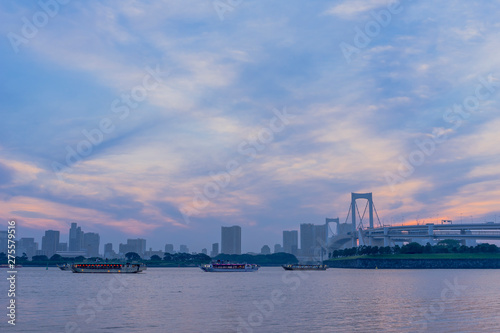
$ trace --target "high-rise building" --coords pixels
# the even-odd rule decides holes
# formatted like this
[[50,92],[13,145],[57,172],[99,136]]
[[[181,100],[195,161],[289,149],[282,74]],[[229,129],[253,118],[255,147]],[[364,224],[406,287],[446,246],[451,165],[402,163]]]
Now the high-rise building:
[[52,256],[56,253],[58,248],[59,242],[60,232],[58,231],[51,230],[47,230],[42,238],[42,250],[44,254],[45,255],[50,258]]
[[111,252],[113,251],[113,247],[112,243],[106,243],[104,246],[104,253]]
[[112,243],[108,243],[104,245],[104,258],[111,259],[113,259],[117,257],[115,251],[114,252]]
[[20,238],[18,242],[16,248],[16,252],[19,253],[19,256],[22,256],[23,253],[26,253],[27,256],[30,260],[35,254],[36,256],[36,252],[38,249],[38,245],[34,240],[34,238]]
[[99,255],[100,237],[98,233],[94,233],[90,232],[91,233],[84,233],[83,238],[83,249],[87,252],[87,256],[90,257],[99,257]]
[[8,231],[0,231],[0,253],[4,253],[6,256],[8,253]]
[[241,226],[233,226],[231,227],[221,227],[221,253],[226,254],[241,254]]
[[187,246],[185,245],[180,245],[180,249],[179,252],[182,253],[189,253],[189,250]]
[[8,231],[0,231],[0,253],[4,253],[6,256],[8,253]]
[[304,256],[310,257],[321,254],[322,249],[326,246],[327,240],[327,225],[301,224],[300,227],[301,251],[301,255]]
[[172,244],[166,244],[165,247],[165,253],[172,253],[170,254],[174,253],[174,245]]
[[275,244],[274,247],[274,253],[278,253],[283,252],[283,247],[279,244]]
[[67,252],[68,250],[68,244],[66,243],[59,243],[58,246],[57,251],[60,252],[58,251]]
[[142,239],[138,238],[140,239],[127,239],[127,244],[120,244],[119,246],[119,250],[120,254],[124,255],[129,252],[134,252],[140,255],[141,256],[143,256],[146,250],[146,239]]
[[83,234],[84,234],[81,229],[81,227],[77,227],[77,223],[71,223],[71,227],[69,231],[69,251],[81,251],[83,247],[83,241],[84,243]]
[[261,249],[261,254],[271,254],[271,251],[269,246],[268,245],[264,245]]
[[206,254],[208,254],[208,250],[205,248],[202,249],[202,254],[208,255]]
[[219,243],[213,243],[212,246],[212,250],[210,254],[211,257],[216,257],[219,253]]
[[301,251],[301,255],[304,256],[310,257],[314,255],[314,247],[315,243],[314,230],[314,225],[312,224],[301,224],[300,227],[300,235]]
[[298,232],[297,230],[294,230],[290,231],[283,231],[283,251],[290,254],[297,255],[298,253]]
[[327,224],[322,224],[324,225],[316,225],[314,226],[315,238],[315,248],[326,248],[328,240],[327,238],[328,236],[328,228]]

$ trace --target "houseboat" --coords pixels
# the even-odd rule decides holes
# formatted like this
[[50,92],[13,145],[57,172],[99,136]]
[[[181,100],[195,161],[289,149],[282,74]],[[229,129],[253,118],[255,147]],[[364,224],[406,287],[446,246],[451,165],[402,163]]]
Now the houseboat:
[[327,268],[327,266],[326,265],[316,264],[311,265],[301,264],[290,264],[288,265],[282,265],[282,267],[286,270],[326,270]]
[[76,263],[71,265],[71,270],[75,273],[138,273],[146,270],[146,266],[141,263],[102,263],[97,262],[93,263]]
[[218,262],[214,262],[200,266],[201,269],[206,272],[254,272],[259,269],[259,265],[254,264],[238,263],[233,263],[221,261],[216,261]]

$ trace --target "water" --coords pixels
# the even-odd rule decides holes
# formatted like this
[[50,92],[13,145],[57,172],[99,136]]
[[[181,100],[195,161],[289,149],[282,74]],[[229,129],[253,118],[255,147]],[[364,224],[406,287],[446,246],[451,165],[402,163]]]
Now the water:
[[[500,288],[498,270],[366,270],[332,269],[314,272],[285,272],[282,268],[263,268],[255,273],[206,273],[197,268],[150,268],[142,274],[76,274],[52,268],[20,268],[17,277],[17,323],[15,327],[7,324],[7,281],[3,276],[0,280],[2,310],[0,332],[239,332],[400,332],[494,332],[499,330]],[[1,269],[0,274],[7,277],[6,269]]]

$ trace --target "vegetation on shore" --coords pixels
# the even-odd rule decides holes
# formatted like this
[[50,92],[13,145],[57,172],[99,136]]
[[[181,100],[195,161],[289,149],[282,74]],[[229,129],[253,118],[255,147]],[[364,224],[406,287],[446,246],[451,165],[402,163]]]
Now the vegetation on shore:
[[428,243],[424,246],[414,242],[405,245],[401,247],[397,246],[393,247],[364,246],[351,248],[340,250],[336,250],[331,253],[329,261],[364,258],[365,259],[500,259],[500,252],[498,247],[493,244],[479,244],[475,247],[471,246],[469,247],[462,245],[456,240],[444,240],[433,246]]
[[262,266],[280,266],[286,264],[293,264],[298,263],[298,259],[294,255],[287,253],[279,252],[281,253],[276,253],[264,255],[263,254],[255,255],[246,254],[238,255],[219,254],[219,255],[212,259],[215,260],[226,260],[232,262],[255,264]]
[[[278,253],[266,255],[251,255],[247,254],[239,255],[229,255],[221,254],[213,259],[207,255],[199,253],[200,254],[176,253],[172,254],[168,253],[164,254],[163,258],[157,255],[153,255],[149,260],[144,260],[136,252],[130,252],[125,255],[127,261],[139,261],[144,263],[150,267],[195,267],[209,263],[213,260],[227,260],[233,262],[242,262],[264,266],[275,266],[292,263],[297,263],[298,261],[296,257],[290,254],[284,253]],[[49,258],[44,255],[34,255],[30,261],[26,255],[16,258],[16,264],[24,266],[33,266],[37,267],[44,266],[52,266],[61,265],[66,263],[83,262],[123,262],[125,259],[116,259],[108,260],[98,257],[86,258],[82,256],[72,258],[64,257],[56,254]],[[4,253],[0,253],[0,264],[7,264],[7,257]]]

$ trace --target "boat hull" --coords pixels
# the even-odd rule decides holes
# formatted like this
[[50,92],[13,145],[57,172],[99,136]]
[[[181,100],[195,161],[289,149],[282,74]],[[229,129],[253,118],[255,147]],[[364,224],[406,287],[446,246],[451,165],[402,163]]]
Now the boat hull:
[[300,270],[304,271],[307,270],[307,271],[314,270],[318,270],[322,271],[327,269],[327,266],[325,265],[283,265],[282,267],[286,270]]
[[258,265],[242,264],[206,264],[208,265],[203,265],[200,267],[203,271],[208,272],[254,272],[258,271],[259,267]]
[[71,271],[71,266],[67,264],[63,265],[57,265],[57,266],[60,270],[67,271]]
[[139,273],[146,270],[146,266],[141,264],[73,264],[70,269],[75,273],[115,273],[119,274],[132,273]]

